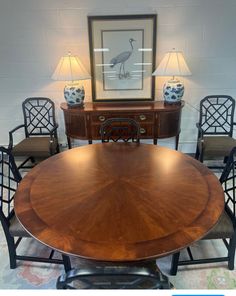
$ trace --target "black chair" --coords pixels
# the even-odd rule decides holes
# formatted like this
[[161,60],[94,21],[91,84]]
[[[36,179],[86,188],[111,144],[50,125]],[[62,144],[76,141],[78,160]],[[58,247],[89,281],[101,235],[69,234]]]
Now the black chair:
[[169,289],[173,287],[166,276],[160,273],[155,264],[150,262],[149,264],[144,266],[140,264],[133,265],[122,265],[116,266],[114,265],[92,266],[85,268],[73,269],[67,273],[59,277],[57,281],[57,289]]
[[195,158],[200,160],[202,162],[205,160],[217,160],[215,159],[227,160],[227,157],[234,146],[236,146],[236,141],[233,137],[234,116],[235,106],[235,100],[231,96],[225,95],[212,95],[208,96],[201,100],[200,105],[200,112],[199,123],[197,123],[198,133],[197,149],[196,150]]
[[222,239],[226,247],[227,256],[219,257],[215,257],[200,259],[194,259],[190,246],[187,249],[190,260],[179,260],[180,252],[176,253],[172,256],[171,274],[176,276],[178,266],[182,265],[199,264],[218,262],[228,262],[228,266],[229,270],[234,270],[234,263],[236,243],[236,147],[235,147],[232,149],[225,167],[221,175],[220,180],[224,189],[225,195],[225,209],[223,213],[215,227],[202,239],[205,240],[209,240]]
[[131,141],[134,142],[139,142],[140,138],[140,124],[133,119],[129,118],[111,118],[104,121],[101,125],[101,130],[100,128],[102,142],[107,142],[111,141],[116,142],[120,141],[127,142]]
[[15,214],[13,205],[14,203],[14,194],[17,188],[18,184],[21,180],[21,176],[15,163],[13,156],[10,151],[10,150],[0,146],[0,220],[5,234],[6,240],[8,247],[10,263],[10,268],[12,269],[16,268],[17,260],[22,260],[40,262],[59,264],[63,264],[66,271],[70,270],[71,266],[69,257],[64,255],[62,259],[53,259],[54,251],[52,249],[49,258],[36,257],[30,256],[18,255],[16,251],[23,237],[24,238],[29,238],[33,239],[27,231],[22,227]]
[[[49,98],[39,97],[35,97],[31,98],[27,98],[22,104],[23,113],[24,117],[24,124],[18,126],[9,132],[9,149],[11,149],[14,156],[21,156],[26,158],[18,167],[19,169],[29,167],[25,164],[30,160],[35,163],[35,158],[40,158],[38,159],[46,158],[54,154],[59,152],[59,147],[58,143],[57,130],[58,126],[55,119],[55,107],[53,102]],[[13,138],[14,133],[22,128],[24,129],[25,138],[21,141],[18,144],[14,145]]]

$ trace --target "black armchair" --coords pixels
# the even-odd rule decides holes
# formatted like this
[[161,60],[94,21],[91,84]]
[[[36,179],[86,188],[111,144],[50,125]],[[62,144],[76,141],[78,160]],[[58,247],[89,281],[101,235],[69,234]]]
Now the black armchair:
[[110,118],[103,122],[100,129],[102,142],[107,142],[111,141],[116,142],[120,141],[127,142],[131,141],[134,142],[139,142],[140,138],[140,124],[133,119],[129,118]]
[[17,188],[18,184],[21,180],[21,176],[16,165],[12,154],[10,150],[0,146],[0,220],[5,236],[8,248],[10,264],[10,268],[12,269],[16,268],[17,260],[22,260],[29,261],[50,263],[59,264],[63,264],[66,272],[70,270],[71,266],[69,257],[65,255],[62,256],[62,259],[57,259],[53,258],[54,250],[51,250],[50,256],[48,258],[36,256],[29,256],[21,255],[17,254],[17,248],[23,238],[25,239],[29,238],[33,239],[27,231],[21,225],[14,212],[14,194]]
[[200,110],[199,123],[197,123],[198,133],[197,147],[196,151],[195,158],[200,160],[202,162],[205,160],[212,160],[219,159],[226,160],[230,152],[235,145],[236,147],[236,141],[233,137],[234,116],[235,106],[235,100],[231,96],[225,95],[212,95],[208,96],[201,100],[200,105]]
[[189,260],[179,260],[180,252],[175,253],[172,257],[172,264],[170,273],[173,275],[176,275],[178,268],[178,266],[182,265],[201,264],[207,263],[222,262],[227,261],[229,270],[233,270],[234,268],[235,251],[236,245],[236,193],[235,195],[236,187],[236,147],[234,147],[230,153],[228,160],[224,169],[221,175],[220,180],[224,189],[225,195],[225,209],[217,224],[213,228],[202,240],[212,240],[221,239],[226,246],[227,254],[226,256],[218,257],[214,257],[199,259],[194,259],[194,257],[190,247],[187,248]]
[[[59,149],[57,133],[58,124],[56,123],[55,116],[55,107],[53,102],[48,98],[39,97],[37,98],[29,98],[25,100],[22,104],[23,113],[24,117],[24,124],[18,126],[9,132],[9,149],[11,149],[14,156],[22,156],[27,158],[17,167],[20,168],[27,167],[26,164],[30,159],[33,163],[36,158],[46,158],[54,154],[59,152]],[[13,137],[14,133],[20,129],[24,129],[25,137],[22,141],[15,145],[14,144]]]
[[132,265],[131,263],[127,264],[112,265],[108,263],[101,265],[96,264],[96,265],[86,267],[77,269],[73,269],[65,274],[59,277],[57,283],[57,289],[169,289],[173,287],[166,276],[159,271],[154,261],[145,264],[137,263]]

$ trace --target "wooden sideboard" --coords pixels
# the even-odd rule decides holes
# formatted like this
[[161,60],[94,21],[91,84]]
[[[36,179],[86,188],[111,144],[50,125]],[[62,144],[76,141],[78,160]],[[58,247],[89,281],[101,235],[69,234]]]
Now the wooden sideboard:
[[155,101],[153,102],[127,102],[101,103],[85,103],[83,108],[71,108],[65,103],[61,103],[61,109],[63,110],[65,122],[65,132],[67,136],[68,144],[69,148],[71,148],[71,138],[74,138],[84,140],[88,140],[89,144],[94,140],[100,139],[100,124],[109,118],[121,117],[132,118],[139,122],[140,126],[141,139],[153,139],[153,143],[157,145],[157,140],[163,138],[176,137],[176,141],[175,148],[178,149],[178,145],[181,119],[181,113],[184,103],[182,100],[180,105],[167,105],[162,101]]

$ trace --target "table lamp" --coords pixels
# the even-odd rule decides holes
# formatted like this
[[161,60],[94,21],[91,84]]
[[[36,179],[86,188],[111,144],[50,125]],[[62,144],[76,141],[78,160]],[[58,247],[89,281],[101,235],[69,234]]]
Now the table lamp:
[[168,80],[164,85],[163,90],[163,94],[165,103],[170,104],[179,104],[183,96],[184,92],[184,84],[178,80],[175,76],[187,76],[191,75],[191,73],[187,65],[182,52],[178,51],[174,51],[176,50],[174,49],[171,51],[166,53],[164,57],[161,61],[159,65],[152,75],[155,76],[172,76],[172,79]]
[[77,56],[72,56],[70,51],[67,56],[61,57],[59,62],[52,76],[52,80],[68,81],[64,88],[64,96],[67,103],[70,107],[83,107],[85,93],[83,85],[78,81],[85,80],[91,78],[90,74],[87,71]]

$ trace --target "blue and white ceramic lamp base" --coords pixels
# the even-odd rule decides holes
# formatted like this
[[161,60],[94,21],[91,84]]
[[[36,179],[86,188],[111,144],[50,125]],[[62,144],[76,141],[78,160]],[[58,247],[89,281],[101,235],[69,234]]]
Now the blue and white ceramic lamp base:
[[172,79],[165,83],[163,89],[163,94],[164,100],[166,104],[180,104],[182,98],[184,93],[184,87],[183,83],[176,79]]
[[80,85],[73,84],[69,84],[65,86],[64,91],[64,96],[68,106],[73,107],[83,107],[85,94],[84,87]]

